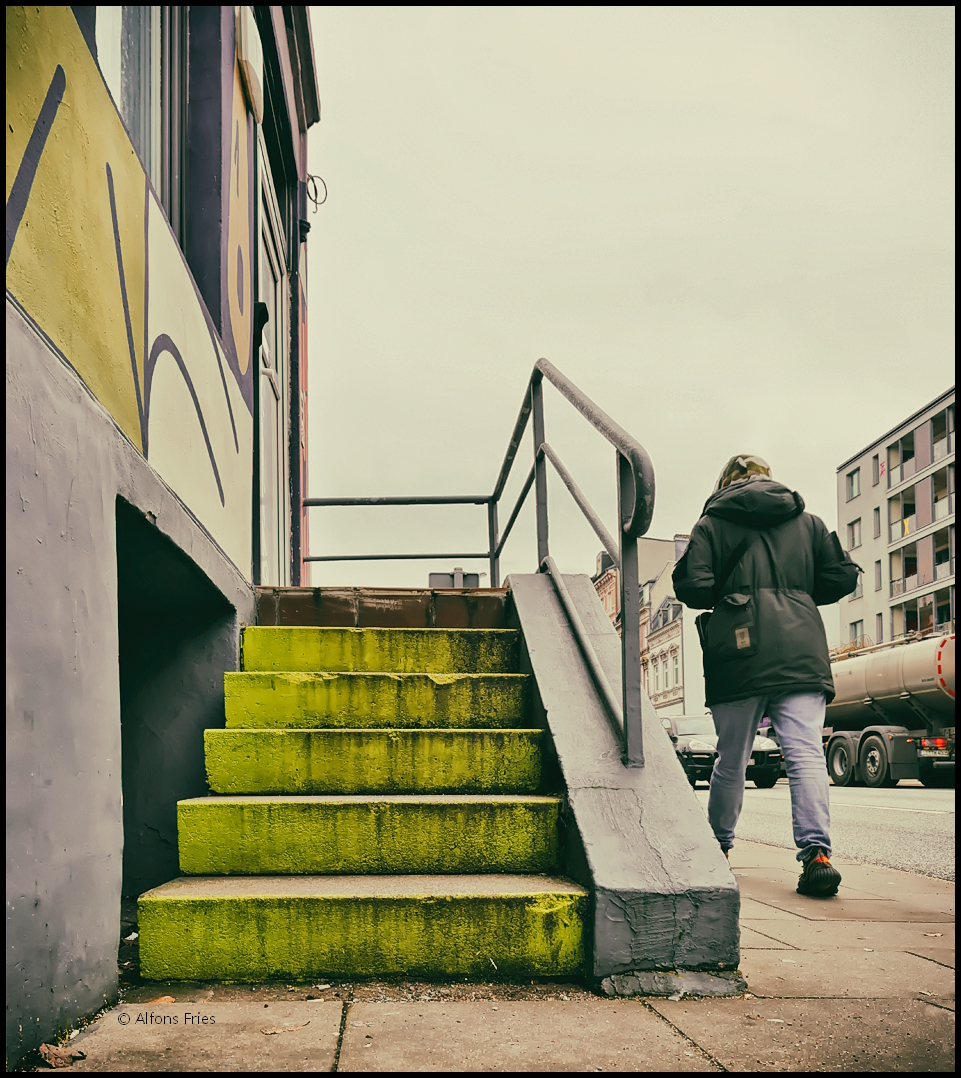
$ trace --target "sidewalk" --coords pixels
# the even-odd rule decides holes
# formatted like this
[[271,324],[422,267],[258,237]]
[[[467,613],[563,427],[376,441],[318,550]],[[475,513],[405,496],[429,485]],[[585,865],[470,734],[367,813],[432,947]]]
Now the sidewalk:
[[[835,900],[818,901],[795,894],[798,868],[791,850],[739,841],[730,858],[741,887],[741,964],[750,992],[731,999],[604,999],[576,985],[376,984],[293,986],[149,985],[127,990],[124,1002],[70,1041],[69,1049],[86,1055],[72,1070],[367,1070],[556,1069],[591,1070],[955,1070],[954,884],[836,859],[845,879]],[[177,1002],[149,1003],[165,995]]]

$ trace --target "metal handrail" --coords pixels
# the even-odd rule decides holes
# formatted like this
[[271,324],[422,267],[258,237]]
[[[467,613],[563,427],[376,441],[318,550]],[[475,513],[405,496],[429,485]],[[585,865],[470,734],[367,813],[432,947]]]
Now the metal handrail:
[[[489,559],[491,587],[499,586],[499,556],[533,485],[535,489],[538,568],[550,577],[605,708],[622,744],[624,762],[629,766],[644,766],[641,726],[641,704],[638,559],[637,540],[648,531],[653,514],[655,491],[654,468],[644,447],[544,358],[535,363],[492,495],[344,498],[304,498],[302,507],[475,504],[488,506],[488,550],[482,553],[334,555],[307,555],[304,562],[399,560],[429,560],[445,558]],[[620,571],[622,701],[618,704],[565,585],[549,553],[546,466],[549,461]],[[609,533],[563,463],[545,439],[542,382],[545,378],[615,447],[619,529],[617,540]],[[528,423],[533,416],[534,461],[502,535],[498,536],[498,506]]]

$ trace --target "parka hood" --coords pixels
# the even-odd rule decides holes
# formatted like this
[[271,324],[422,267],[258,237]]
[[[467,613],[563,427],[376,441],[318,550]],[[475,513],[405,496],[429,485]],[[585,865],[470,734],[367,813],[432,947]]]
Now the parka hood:
[[804,511],[804,502],[801,496],[773,479],[758,476],[729,486],[710,496],[705,504],[702,515],[714,516],[742,526],[760,529],[773,527],[799,515]]

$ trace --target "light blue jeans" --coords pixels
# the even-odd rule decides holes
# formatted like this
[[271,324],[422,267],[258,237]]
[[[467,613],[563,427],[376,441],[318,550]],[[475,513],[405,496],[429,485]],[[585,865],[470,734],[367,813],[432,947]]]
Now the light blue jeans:
[[708,807],[709,821],[722,850],[733,847],[735,828],[743,803],[746,768],[750,760],[754,739],[760,720],[767,715],[778,738],[785,760],[791,795],[794,840],[799,850],[797,860],[805,860],[821,848],[830,856],[829,780],[822,743],[826,702],[823,693],[794,693],[777,696],[761,696],[715,705],[711,709],[718,738],[718,757],[713,768]]

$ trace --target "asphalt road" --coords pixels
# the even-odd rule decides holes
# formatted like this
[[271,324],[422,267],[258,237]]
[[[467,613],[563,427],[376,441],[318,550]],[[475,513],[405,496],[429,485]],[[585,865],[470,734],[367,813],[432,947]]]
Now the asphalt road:
[[[904,780],[897,787],[879,790],[862,787],[830,787],[831,805],[831,838],[835,854],[863,862],[953,881],[955,877],[955,790],[927,789],[917,781]],[[735,833],[736,838],[794,849],[788,780],[782,778],[774,788],[762,791],[747,783],[743,808]],[[709,789],[705,783],[698,783],[696,794],[706,814]]]

